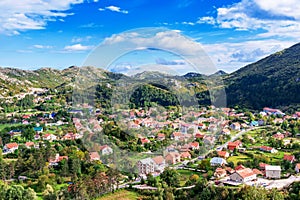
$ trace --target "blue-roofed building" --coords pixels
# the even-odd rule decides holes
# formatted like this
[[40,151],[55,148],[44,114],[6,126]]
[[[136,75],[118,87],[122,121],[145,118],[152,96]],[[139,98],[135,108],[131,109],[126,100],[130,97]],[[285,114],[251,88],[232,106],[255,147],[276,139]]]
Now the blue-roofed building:
[[211,166],[221,166],[227,164],[226,160],[222,158],[218,157],[213,157],[210,161]]
[[33,128],[35,132],[39,133],[42,132],[43,132],[43,127],[38,126],[40,127],[35,127]]
[[249,124],[252,126],[258,126],[259,125],[258,121],[253,121]]

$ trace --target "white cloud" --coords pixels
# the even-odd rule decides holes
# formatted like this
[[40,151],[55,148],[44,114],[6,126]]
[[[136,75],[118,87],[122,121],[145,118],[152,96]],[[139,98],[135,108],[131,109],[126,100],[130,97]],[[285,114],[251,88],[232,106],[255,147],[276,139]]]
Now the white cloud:
[[126,14],[130,13],[126,10],[123,10],[119,7],[111,5],[112,6],[108,6],[104,8],[100,8],[97,10],[102,11],[109,10],[113,12],[117,12],[125,14]]
[[279,0],[254,0],[255,3],[262,9],[269,12],[274,14],[277,15],[287,16],[292,17],[296,19],[300,19],[300,11],[299,13],[300,7],[299,0],[283,0],[285,1]]
[[64,50],[69,51],[84,51],[89,50],[93,48],[92,46],[85,46],[81,44],[73,44],[75,45],[66,46],[64,49]]
[[83,3],[84,0],[63,0],[65,1],[57,0],[24,0],[16,2],[9,0],[0,0],[0,33],[13,34],[19,33],[19,31],[29,30],[44,29],[48,21],[53,21],[59,18],[63,18],[73,13],[65,13],[70,9],[72,5],[76,4]]
[[207,16],[205,17],[198,18],[200,19],[196,22],[200,24],[206,23],[207,24],[212,24],[212,25],[216,23],[216,21],[213,17]]
[[264,33],[256,36],[263,37],[273,37],[271,36],[287,37],[297,39],[300,37],[300,4],[296,2],[299,0],[288,0],[284,1],[280,0],[242,0],[241,2],[233,4],[233,5],[226,7],[217,8],[217,17],[206,16],[199,19],[198,23],[215,24],[221,28],[230,28],[238,30],[263,30]]
[[89,41],[92,37],[93,36],[87,36],[85,37],[76,37],[72,38],[71,42],[73,43],[77,43]]
[[281,41],[273,39],[268,39],[266,40],[257,40],[241,42],[233,43],[206,44],[203,45],[203,48],[207,53],[215,64],[217,68],[225,70],[227,72],[231,72],[236,70],[248,64],[252,63],[269,55],[276,52],[289,47],[295,43],[292,41]]
[[40,49],[51,49],[52,47],[53,46],[43,45],[37,44],[32,46],[35,48]]

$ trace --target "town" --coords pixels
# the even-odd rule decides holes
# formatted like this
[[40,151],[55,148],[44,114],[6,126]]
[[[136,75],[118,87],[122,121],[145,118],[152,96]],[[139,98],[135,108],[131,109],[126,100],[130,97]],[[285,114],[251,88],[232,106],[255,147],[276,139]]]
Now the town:
[[[237,108],[218,108],[210,106],[190,110],[186,108],[171,107],[167,109],[159,106],[146,109],[141,108],[137,109],[118,110],[114,113],[106,114],[104,110],[94,108],[87,104],[83,104],[74,109],[70,108],[51,111],[32,111],[8,113],[0,126],[1,136],[0,144],[3,148],[0,157],[0,177],[6,182],[15,182],[34,188],[38,195],[45,196],[55,193],[53,187],[57,190],[67,188],[66,192],[76,190],[76,183],[84,173],[95,174],[99,172],[104,184],[107,179],[104,172],[114,174],[117,178],[107,186],[101,185],[105,188],[100,194],[104,194],[115,189],[130,188],[138,190],[158,190],[158,181],[163,180],[169,185],[180,189],[190,189],[196,187],[197,180],[206,179],[210,185],[217,187],[238,187],[245,185],[271,190],[275,188],[279,190],[286,189],[295,182],[299,182],[300,162],[299,158],[300,136],[299,128],[300,122],[300,112],[286,114],[279,110],[265,107],[260,112],[253,112]],[[58,99],[53,95],[47,95],[47,90],[33,93],[30,100],[34,103],[43,102],[54,104]],[[176,179],[170,182],[167,177],[172,173],[179,175]],[[29,98],[27,93],[21,100]]]

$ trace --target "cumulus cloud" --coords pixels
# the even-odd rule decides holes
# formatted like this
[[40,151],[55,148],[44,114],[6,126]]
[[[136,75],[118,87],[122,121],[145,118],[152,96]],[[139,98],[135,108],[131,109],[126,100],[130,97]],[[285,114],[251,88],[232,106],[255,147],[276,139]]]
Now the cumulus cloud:
[[9,0],[0,0],[0,33],[13,34],[19,34],[19,31],[29,30],[44,29],[48,21],[53,21],[67,16],[73,14],[65,12],[70,9],[72,5],[83,3],[84,0],[63,0],[65,1],[57,0],[24,0],[16,2]]
[[69,51],[84,51],[89,50],[93,48],[92,46],[85,46],[81,44],[73,44],[75,45],[65,46],[64,50]]
[[226,71],[231,72],[240,68],[248,64],[252,63],[269,55],[276,52],[289,47],[295,43],[291,41],[283,41],[272,39],[267,39],[265,40],[255,40],[242,42],[232,43],[207,44],[203,44],[204,49],[213,61],[218,68]]
[[221,28],[230,28],[238,30],[262,30],[265,32],[257,36],[262,37],[270,37],[275,36],[295,38],[299,39],[300,35],[300,4],[295,0],[289,0],[285,1],[279,0],[242,0],[241,2],[225,7],[217,8],[217,15],[215,18],[211,16],[206,16],[199,19],[198,23],[215,24]]
[[113,12],[124,13],[122,14],[126,14],[130,13],[126,10],[123,10],[119,7],[111,5],[112,6],[108,6],[104,8],[99,8],[99,11],[102,11],[109,10]]
[[114,35],[105,39],[101,45],[92,52],[86,62],[86,65],[90,65],[102,67],[107,66],[120,55],[123,55],[129,52],[142,49],[156,49],[176,55],[182,58],[186,62],[186,66],[179,60],[166,60],[158,59],[155,64],[158,66],[168,65],[172,68],[184,67],[188,66],[201,73],[208,74],[214,73],[216,69],[212,62],[204,51],[201,44],[184,36],[177,31],[160,28],[146,28],[144,29],[138,29]]

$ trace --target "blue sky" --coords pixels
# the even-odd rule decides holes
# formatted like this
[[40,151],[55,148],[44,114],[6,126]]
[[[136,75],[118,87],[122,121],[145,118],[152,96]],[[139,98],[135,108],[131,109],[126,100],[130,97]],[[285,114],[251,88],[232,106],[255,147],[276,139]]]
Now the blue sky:
[[[275,52],[299,42],[300,34],[300,5],[297,0],[178,0],[48,0],[0,0],[0,67],[15,67],[25,69],[36,69],[42,67],[51,67],[61,69],[74,65],[81,66],[93,49],[109,38],[128,30],[146,27],[164,27],[177,32],[188,37],[192,40],[201,44],[203,49],[208,55],[217,69],[221,69],[230,72]],[[156,56],[153,60],[154,64],[166,65],[179,60],[172,55],[167,56],[162,52],[163,57]],[[146,58],[141,52],[141,59]]]

